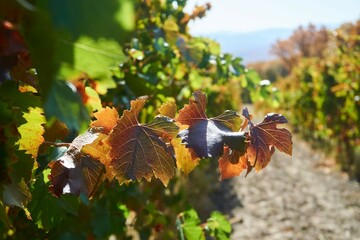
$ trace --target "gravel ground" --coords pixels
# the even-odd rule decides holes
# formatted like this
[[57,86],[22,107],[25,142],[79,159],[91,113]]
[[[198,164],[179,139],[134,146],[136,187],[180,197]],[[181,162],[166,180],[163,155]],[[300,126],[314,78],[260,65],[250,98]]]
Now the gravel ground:
[[310,149],[306,143],[298,139],[294,139],[293,158],[289,157],[277,151],[269,165],[259,173],[252,172],[245,178],[241,176],[221,183],[211,195],[217,209],[228,214],[233,224],[233,232],[230,239],[244,239],[249,240],[253,239],[274,240],[294,239],[311,240],[318,239],[351,240],[360,239],[360,188],[358,183],[349,181],[346,177],[335,169],[330,160],[326,160],[321,154]]

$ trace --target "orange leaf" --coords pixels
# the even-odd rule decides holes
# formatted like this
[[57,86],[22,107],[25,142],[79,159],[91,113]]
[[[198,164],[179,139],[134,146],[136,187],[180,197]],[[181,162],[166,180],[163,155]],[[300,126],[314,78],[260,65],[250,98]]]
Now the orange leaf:
[[174,149],[169,143],[172,138],[176,136],[178,129],[173,120],[164,116],[158,116],[150,123],[141,125],[138,121],[138,115],[145,104],[146,98],[131,101],[131,109],[125,111],[122,117],[118,120],[116,125],[104,142],[110,146],[110,150],[107,156],[111,159],[110,167],[121,185],[129,180],[133,181],[135,180],[139,181],[144,177],[147,181],[151,180],[152,175],[160,179],[166,187],[170,178],[174,176],[175,172],[175,166]]
[[244,169],[248,169],[247,175],[250,170],[252,169],[249,170],[248,165],[248,160],[245,154],[241,155],[240,151],[234,150],[232,150],[228,147],[224,147],[224,152],[223,156],[219,159],[219,167],[221,176],[220,178],[221,180],[229,178],[236,176],[239,176]]
[[102,127],[103,129],[103,133],[108,134],[114,128],[119,117],[117,110],[115,108],[111,108],[107,107],[93,114],[97,119],[90,124],[91,127]]
[[105,176],[109,181],[113,181],[114,176],[111,171],[109,171],[110,158],[107,158],[107,153],[109,152],[110,148],[107,144],[102,141],[109,135],[104,134],[100,134],[98,138],[96,139],[91,143],[84,145],[81,150],[82,154],[91,156],[91,158],[99,160],[105,167],[106,171]]

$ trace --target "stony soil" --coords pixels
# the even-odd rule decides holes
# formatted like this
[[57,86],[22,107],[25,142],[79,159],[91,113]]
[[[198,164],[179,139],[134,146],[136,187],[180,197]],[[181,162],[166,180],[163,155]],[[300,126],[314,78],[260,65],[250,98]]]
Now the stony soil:
[[344,174],[337,171],[331,160],[327,160],[319,153],[310,149],[306,143],[298,139],[294,139],[293,157],[291,158],[277,151],[269,165],[259,173],[252,172],[245,178],[241,176],[221,183],[211,194],[210,198],[214,204],[214,208],[228,214],[233,225],[233,232],[230,239],[247,239],[278,240],[291,239],[312,240],[316,239],[323,240],[351,240],[360,239],[360,188],[358,183],[349,181]]

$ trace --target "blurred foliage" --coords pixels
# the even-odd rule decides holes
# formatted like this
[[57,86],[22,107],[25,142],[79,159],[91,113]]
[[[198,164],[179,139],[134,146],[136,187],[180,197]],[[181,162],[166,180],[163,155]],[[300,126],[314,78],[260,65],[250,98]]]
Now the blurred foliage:
[[290,70],[298,64],[299,60],[303,58],[316,57],[323,58],[327,44],[329,40],[328,30],[324,26],[318,30],[314,24],[310,24],[305,28],[301,26],[297,28],[289,38],[284,40],[278,40],[272,47],[271,52],[278,56],[287,70]]
[[[184,104],[194,90],[200,89],[208,94],[209,116],[218,115],[226,109],[240,109],[241,103],[255,100],[277,102],[272,86],[262,81],[255,71],[246,69],[242,64],[242,60],[221,52],[219,44],[209,39],[191,36],[188,31],[188,22],[205,16],[211,5],[198,6],[189,14],[183,11],[187,1],[181,0],[159,0],[75,1],[36,0],[32,1],[0,1],[0,165],[0,237],[10,239],[24,239],[30,237],[37,239],[103,239],[113,235],[124,239],[136,236],[147,240],[151,235],[158,239],[175,239],[175,222],[177,214],[189,205],[189,198],[178,176],[171,181],[166,189],[157,181],[119,186],[116,181],[102,183],[92,200],[83,195],[78,198],[68,195],[56,198],[48,192],[49,185],[47,163],[65,154],[67,145],[61,142],[70,142],[87,128],[94,112],[105,106],[114,106],[120,112],[129,107],[130,100],[147,94],[149,101],[141,116],[141,121],[145,122],[153,118],[160,104],[170,99],[175,100],[179,106]],[[215,212],[208,221],[209,235],[219,239],[228,238],[230,231],[223,216]]]
[[[349,175],[360,180],[360,63],[360,21],[356,22],[343,25],[335,31],[327,31],[326,41],[318,54],[303,55],[299,56],[294,66],[292,66],[290,75],[284,79],[279,79],[277,85],[280,89],[282,93],[281,107],[287,111],[290,121],[296,129],[307,141],[312,142],[315,147],[327,149],[327,152],[335,152],[342,169],[348,171]],[[325,30],[321,29],[316,34],[323,35]],[[310,30],[306,35],[313,33]]]

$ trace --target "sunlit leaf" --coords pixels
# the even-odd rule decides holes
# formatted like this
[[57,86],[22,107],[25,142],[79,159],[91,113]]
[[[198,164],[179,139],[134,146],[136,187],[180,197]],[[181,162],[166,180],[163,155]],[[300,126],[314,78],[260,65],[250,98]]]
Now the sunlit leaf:
[[119,115],[116,109],[115,108],[111,108],[107,107],[103,109],[102,109],[95,113],[94,114],[97,120],[93,121],[90,125],[92,127],[102,127],[103,129],[103,133],[108,134],[113,129],[116,124],[117,120],[119,119]]
[[287,123],[287,119],[283,116],[279,114],[273,113],[267,114],[262,122],[254,125],[251,121],[249,112],[246,107],[242,112],[244,117],[248,119],[249,123],[250,135],[250,143],[248,148],[246,154],[249,159],[250,163],[255,167],[256,171],[259,171],[265,167],[269,162],[271,157],[275,150],[274,146],[280,151],[292,156],[292,146],[293,145],[291,133],[287,129],[281,128],[277,128],[277,125]]
[[220,178],[221,180],[237,176],[239,176],[243,170],[248,169],[248,160],[245,154],[240,152],[240,151],[235,150],[231,150],[229,147],[225,147],[223,156],[219,159],[219,167],[221,176]]
[[214,237],[216,239],[221,240],[230,239],[231,227],[231,225],[224,215],[216,211],[212,212],[210,217],[207,221],[207,224],[206,224],[210,231],[210,235]]
[[166,116],[170,118],[175,118],[176,112],[176,103],[174,101],[170,101],[161,105],[161,106],[158,110],[161,115]]
[[189,240],[205,240],[205,236],[202,227],[200,226],[201,222],[196,211],[193,209],[191,209],[186,211],[179,214],[177,222],[177,227],[179,232],[180,238],[180,239]]
[[91,196],[96,189],[101,179],[104,169],[103,164],[98,160],[93,158],[89,155],[81,153],[81,150],[84,145],[93,143],[100,135],[99,129],[93,128],[74,139],[67,151],[62,157],[49,163],[49,167],[51,168],[51,173],[49,176],[51,183],[50,190],[54,195],[59,197],[61,194],[68,193],[78,195],[81,193]]
[[105,172],[105,177],[110,181],[112,181],[114,177],[113,172],[109,171],[109,167],[111,159],[108,158],[107,155],[111,147],[102,141],[109,135],[104,134],[100,134],[99,136],[94,142],[84,145],[81,150],[82,154],[89,155],[90,155],[92,159],[96,159],[100,161],[105,167],[106,173]]
[[197,156],[194,157],[191,149],[187,148],[186,147],[185,145],[181,143],[181,139],[177,138],[176,138],[171,141],[172,146],[173,146],[175,151],[176,161],[177,168],[183,171],[184,175],[186,176],[199,164],[200,158],[196,157]]
[[208,119],[205,113],[206,104],[207,102],[205,94],[199,91],[193,92],[194,99],[189,99],[189,105],[185,105],[184,108],[179,111],[179,115],[176,119],[180,124],[189,125],[189,128],[180,131],[178,135],[186,145],[188,147],[193,149],[198,157],[202,158],[207,157],[217,157],[222,155],[224,144],[225,144],[234,149],[242,151],[245,147],[245,137],[243,132],[236,132],[240,129],[241,123],[240,115],[233,111],[227,111],[220,115],[220,116]]
[[35,108],[29,107],[29,113],[24,113],[23,116],[26,120],[28,122],[18,127],[18,130],[21,136],[18,142],[20,150],[26,150],[27,153],[31,154],[34,159],[36,159],[38,152],[39,146],[43,143],[44,139],[42,135],[45,131],[43,125],[46,121],[41,108]]
[[169,180],[175,174],[175,161],[173,148],[169,145],[169,141],[176,135],[178,128],[175,124],[172,119],[164,116],[158,116],[151,122],[147,124],[140,124],[138,121],[138,115],[145,103],[146,99],[138,99],[131,102],[131,109],[124,111],[123,115],[117,122],[117,124],[104,142],[111,147],[108,156],[111,159],[110,166],[121,184],[130,180],[135,181],[139,181],[143,178],[150,182],[152,175],[161,180],[164,185],[167,185]]

